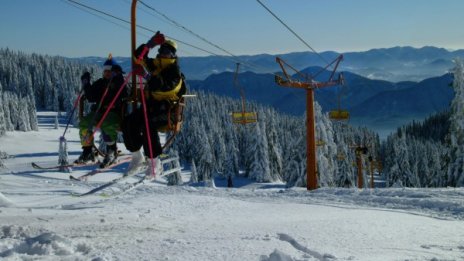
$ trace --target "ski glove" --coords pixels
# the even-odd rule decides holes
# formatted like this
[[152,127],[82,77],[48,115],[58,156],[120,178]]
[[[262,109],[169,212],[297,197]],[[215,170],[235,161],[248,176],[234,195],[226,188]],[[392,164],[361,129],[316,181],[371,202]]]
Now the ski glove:
[[81,77],[81,82],[83,86],[90,84],[90,74],[89,72],[85,72]]
[[146,43],[146,46],[151,49],[152,48],[156,46],[156,45],[160,45],[164,43],[165,42],[165,38],[164,34],[161,34],[158,30],[155,35]]

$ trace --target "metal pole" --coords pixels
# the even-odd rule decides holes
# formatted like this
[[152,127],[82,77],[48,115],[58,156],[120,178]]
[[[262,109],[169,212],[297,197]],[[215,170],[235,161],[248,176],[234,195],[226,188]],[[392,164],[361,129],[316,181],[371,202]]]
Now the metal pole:
[[315,129],[314,104],[314,90],[311,88],[307,88],[307,120],[306,118],[307,125],[307,190],[312,190],[317,189],[317,177],[316,154]]
[[358,184],[358,188],[363,188],[363,183],[362,166],[362,157],[361,152],[360,150],[359,152],[357,148],[356,153],[357,170]]
[[373,167],[374,167],[373,164],[372,159],[369,163],[370,170],[370,174],[371,180],[370,182],[371,188],[374,188],[374,182]]
[[[133,0],[132,2],[131,9],[131,71],[134,71],[135,67],[135,62],[136,58],[134,53],[136,49],[136,10],[137,0]],[[132,74],[132,106],[133,112],[136,108],[137,104],[137,97],[138,97],[137,93],[136,74]]]

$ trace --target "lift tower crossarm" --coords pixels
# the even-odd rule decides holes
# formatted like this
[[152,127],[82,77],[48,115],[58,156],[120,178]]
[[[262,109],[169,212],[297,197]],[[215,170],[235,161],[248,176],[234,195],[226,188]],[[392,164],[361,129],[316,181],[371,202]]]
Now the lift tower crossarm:
[[[309,89],[313,89],[333,86],[340,85],[344,85],[344,79],[341,73],[336,81],[333,78],[340,62],[343,60],[343,55],[340,55],[322,70],[323,71],[331,65],[335,63],[335,66],[329,78],[326,82],[318,82],[304,74],[299,71],[287,63],[282,59],[276,56],[276,61],[280,66],[284,75],[285,79],[279,76],[276,76],[276,80],[277,84],[284,87],[288,87]],[[293,70],[299,75],[307,80],[303,82],[301,81],[292,80],[290,75],[286,72],[285,66],[287,66]],[[320,73],[319,71],[316,75]]]

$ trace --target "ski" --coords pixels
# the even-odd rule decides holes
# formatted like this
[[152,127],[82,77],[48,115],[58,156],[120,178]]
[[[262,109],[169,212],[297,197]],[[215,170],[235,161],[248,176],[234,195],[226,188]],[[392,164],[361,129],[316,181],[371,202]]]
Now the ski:
[[121,190],[115,193],[108,195],[105,194],[101,196],[104,196],[109,197],[118,196],[126,193],[132,190],[137,188],[139,186],[144,184],[146,182],[144,181],[149,181],[153,180],[153,177],[151,176],[144,175],[144,176],[140,178],[136,181],[128,184],[128,186],[127,186]]
[[163,173],[154,177],[150,175],[151,176],[143,175],[145,176],[139,178],[137,181],[130,183],[124,188],[117,192],[109,194],[101,194],[101,196],[108,197],[112,197],[119,196],[137,188],[138,187],[148,182],[154,181],[157,176],[159,178],[167,176],[173,173],[181,170],[181,168],[174,168],[176,169],[166,170],[168,171],[163,171]]
[[59,165],[51,166],[45,167],[47,166],[42,166],[34,162],[31,162],[31,164],[34,169],[47,170],[52,170],[64,168],[69,168],[80,167],[91,166],[101,163],[97,161],[93,162],[87,163],[76,163],[65,165]]
[[122,164],[130,161],[132,157],[128,156],[130,157],[128,157],[118,160],[112,164],[109,165],[104,168],[98,168],[91,171],[78,177],[73,177],[75,176],[70,175],[70,179],[76,181],[84,181],[88,179],[88,178],[97,174],[100,173],[104,172]]
[[121,176],[110,181],[87,192],[80,194],[76,194],[75,196],[81,197],[93,194],[104,189],[116,184],[121,181],[134,176],[135,174],[133,175]]

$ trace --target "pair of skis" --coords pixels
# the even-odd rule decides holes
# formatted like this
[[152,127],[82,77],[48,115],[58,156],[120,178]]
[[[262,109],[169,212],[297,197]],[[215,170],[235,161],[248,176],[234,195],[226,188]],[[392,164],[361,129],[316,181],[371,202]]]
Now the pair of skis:
[[[80,194],[74,194],[72,195],[80,197],[94,194],[97,192],[101,191],[118,183],[131,177],[135,177],[139,173],[143,171],[142,169],[132,174],[123,176],[116,178],[93,189],[87,192]],[[155,177],[151,175],[145,175],[142,177],[138,177],[138,180],[129,184],[118,192],[112,193],[110,195],[104,194],[100,194],[103,196],[114,196],[121,195],[130,191],[145,183],[146,182],[154,180]],[[155,176],[163,177],[161,176],[166,176],[182,169],[178,166],[177,168],[171,169],[167,171],[163,171],[162,173],[159,173]],[[165,163],[178,159],[177,157],[172,159],[168,159],[160,162],[161,166]],[[81,177],[89,175],[91,173],[82,176]],[[165,158],[168,155],[164,155]],[[115,167],[114,166],[109,167]]]
[[[143,177],[139,177],[137,181],[130,183],[125,187],[118,191],[110,194],[101,194],[101,196],[112,197],[119,196],[137,188],[138,187],[142,185],[146,182],[150,182],[154,180],[155,178],[154,176],[150,175],[144,175]],[[131,175],[124,177],[118,178],[88,192],[84,193],[78,196],[84,196],[93,194],[108,187],[117,183],[123,179],[120,178],[126,178],[135,176],[136,174],[132,175]],[[173,171],[169,171],[157,176],[158,177],[163,177],[168,175],[174,173]]]
[[[121,176],[99,186],[87,192],[79,194],[72,194],[75,196],[81,197],[91,195],[103,190],[131,177],[136,177],[137,173],[143,172],[143,168],[141,170],[132,174],[128,175]],[[150,175],[145,175],[142,177],[138,177],[138,180],[129,184],[117,193],[113,193],[110,195],[102,194],[102,196],[113,196],[120,195],[132,190],[148,181],[154,180],[154,176]],[[104,168],[106,169],[101,169],[90,172],[81,176],[77,178],[71,178],[73,179],[82,181],[91,176],[103,172],[108,169]],[[131,160],[130,156],[128,159],[123,160],[117,164],[118,165]],[[112,168],[116,166],[112,165],[107,168]]]
[[[45,170],[55,170],[71,168],[78,167],[82,167],[93,166],[102,163],[99,161],[92,161],[94,162],[80,163],[73,163],[65,165],[61,165],[45,166],[39,164],[35,162],[31,162],[31,164],[34,169]],[[118,157],[123,156],[128,154],[124,154],[120,152],[122,151],[118,151]]]
[[32,162],[31,164],[34,169],[45,170],[56,170],[64,168],[84,167],[89,166],[93,166],[101,163],[97,161],[94,162],[86,163],[74,163],[66,165],[62,165],[46,166],[39,165],[38,163]]
[[[87,181],[88,178],[101,173],[106,172],[118,166],[131,161],[131,156],[124,158],[120,159],[116,162],[107,166],[104,168],[98,168],[84,174],[80,176],[76,177],[72,175],[69,176],[70,180],[77,181]],[[133,177],[137,174],[137,172],[132,175],[123,176],[116,178],[93,189],[87,192],[80,194],[73,194],[79,197],[90,195],[105,189],[114,185],[128,178]],[[31,163],[32,167],[36,169],[45,170],[53,170],[63,168],[83,167],[92,166],[99,164],[97,160],[96,162],[84,163],[77,163],[61,166],[62,165],[50,166],[42,166],[34,162]],[[136,181],[131,183],[121,191],[117,195],[122,194],[134,189],[141,185],[145,182],[154,179],[150,176],[143,176]]]
[[[131,175],[121,176],[99,186],[87,192],[79,194],[75,194],[75,196],[81,197],[91,195],[103,190],[131,177],[135,177],[137,175],[135,174]],[[143,184],[144,184],[144,182],[153,179],[149,176],[143,175],[145,176],[141,177],[136,181],[128,184],[128,186],[127,186],[117,193],[112,193],[114,194],[108,195],[104,194],[103,196],[114,196],[123,194]]]

